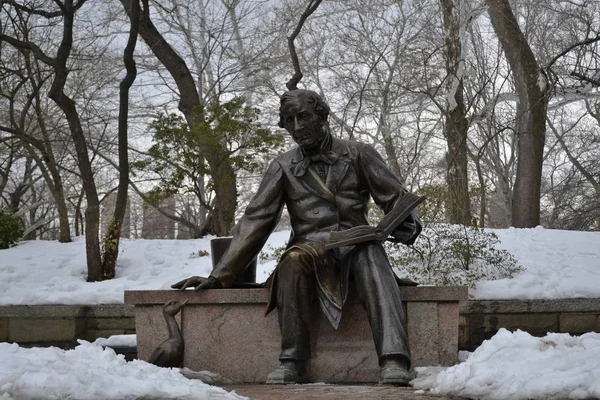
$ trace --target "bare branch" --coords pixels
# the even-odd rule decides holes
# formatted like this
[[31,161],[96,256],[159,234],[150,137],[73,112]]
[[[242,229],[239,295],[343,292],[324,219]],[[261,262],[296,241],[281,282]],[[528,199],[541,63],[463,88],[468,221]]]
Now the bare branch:
[[20,50],[32,50],[35,56],[39,59],[46,64],[53,67],[57,67],[56,59],[52,58],[48,56],[35,44],[31,42],[25,42],[3,34],[0,34],[0,42],[6,42],[16,48]]
[[597,36],[593,38],[589,38],[580,42],[577,42],[569,46],[558,54],[550,61],[545,69],[551,69],[554,63],[560,58],[565,55],[572,50],[578,47],[583,46],[594,43],[595,42],[600,41],[600,35],[597,35]]
[[7,4],[12,6],[16,9],[30,14],[42,16],[46,18],[52,18],[59,17],[63,14],[61,11],[57,11],[51,12],[49,11],[32,8],[25,5],[20,4],[13,0],[5,0],[1,3]]
[[[550,119],[546,116],[546,120],[550,128],[558,142],[570,161],[575,167],[584,177],[587,181],[591,183],[595,188],[599,186],[599,182],[595,178],[592,173],[591,173],[579,162],[578,157],[574,156],[569,149],[564,140],[563,135],[560,134]],[[572,126],[574,127],[583,117],[582,115],[577,122]]]
[[318,7],[323,0],[310,0],[309,4],[304,12],[301,16],[295,29],[287,39],[293,66],[294,66],[294,74],[290,80],[286,84],[287,90],[297,90],[297,85],[303,77],[300,66],[294,43],[294,41],[300,32],[305,22],[308,18]]
[[600,80],[588,77],[582,74],[572,71],[570,75],[578,78],[593,85],[594,86],[600,87]]

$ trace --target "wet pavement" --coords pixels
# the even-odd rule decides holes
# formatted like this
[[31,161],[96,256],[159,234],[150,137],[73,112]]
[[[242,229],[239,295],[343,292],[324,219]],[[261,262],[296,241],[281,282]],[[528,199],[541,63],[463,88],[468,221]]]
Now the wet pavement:
[[458,399],[457,397],[437,396],[410,388],[381,385],[345,385],[323,384],[282,385],[247,384],[245,385],[228,385],[224,387],[227,390],[234,390],[237,394],[242,395],[254,400],[273,400],[336,399],[351,400],[355,399],[376,400],[406,400],[410,399],[427,400],[441,400]]

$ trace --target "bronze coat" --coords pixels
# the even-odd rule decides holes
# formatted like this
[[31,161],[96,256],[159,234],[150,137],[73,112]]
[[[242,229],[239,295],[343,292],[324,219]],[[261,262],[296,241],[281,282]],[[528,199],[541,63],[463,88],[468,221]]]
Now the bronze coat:
[[[257,192],[234,229],[232,241],[229,248],[211,274],[221,282],[224,287],[229,287],[241,271],[260,251],[277,224],[285,203],[289,213],[292,229],[288,247],[307,242],[326,242],[330,231],[343,230],[356,226],[368,224],[367,217],[370,197],[387,213],[393,206],[398,198],[406,191],[376,150],[369,144],[332,138],[332,150],[340,157],[329,169],[325,184],[312,169],[308,168],[301,149],[297,148],[280,155],[271,163],[264,176]],[[348,290],[348,279],[343,270],[336,274],[339,278],[337,283],[330,275],[320,277],[320,270],[316,269],[320,292],[319,297],[330,298],[336,308],[341,308],[346,298]],[[272,295],[267,312],[271,311],[276,305]],[[327,315],[335,326],[339,320],[339,315],[333,319]],[[420,223],[418,229],[409,243],[413,242],[420,231]],[[331,299],[331,293],[338,293],[335,298]],[[328,314],[326,306],[323,310]],[[333,286],[328,288],[322,285]]]

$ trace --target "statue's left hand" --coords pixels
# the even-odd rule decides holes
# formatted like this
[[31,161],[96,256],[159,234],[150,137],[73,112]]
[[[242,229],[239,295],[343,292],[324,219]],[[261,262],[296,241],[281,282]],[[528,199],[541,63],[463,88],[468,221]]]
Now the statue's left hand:
[[195,291],[199,291],[205,289],[219,289],[223,287],[221,283],[216,277],[210,276],[208,278],[197,276],[192,276],[192,277],[184,279],[170,286],[174,289],[178,289],[181,291],[183,291],[189,287],[195,287]]

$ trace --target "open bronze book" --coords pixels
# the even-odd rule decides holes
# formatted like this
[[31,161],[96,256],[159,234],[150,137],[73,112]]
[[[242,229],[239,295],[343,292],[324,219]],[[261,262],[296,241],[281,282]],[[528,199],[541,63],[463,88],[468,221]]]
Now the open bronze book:
[[329,239],[325,246],[325,249],[331,249],[344,246],[352,245],[363,242],[376,240],[381,242],[385,241],[396,228],[401,225],[416,207],[425,200],[425,197],[406,192],[396,203],[393,209],[388,212],[381,220],[377,226],[364,225],[358,226],[342,231],[335,231],[330,233]]

